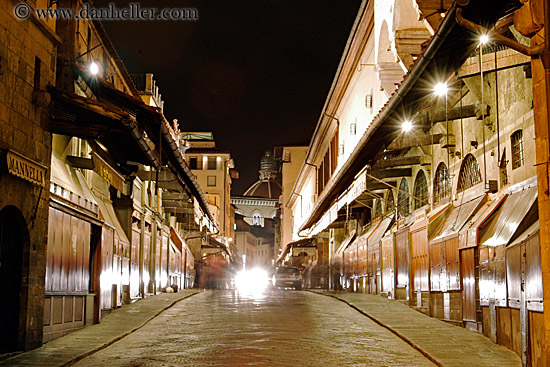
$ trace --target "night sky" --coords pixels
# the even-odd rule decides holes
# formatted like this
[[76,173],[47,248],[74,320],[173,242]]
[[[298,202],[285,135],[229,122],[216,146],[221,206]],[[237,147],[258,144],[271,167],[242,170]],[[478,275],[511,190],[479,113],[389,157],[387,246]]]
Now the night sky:
[[[233,182],[233,195],[241,194],[258,178],[259,160],[265,151],[273,146],[309,140],[319,117],[360,4],[361,0],[323,0],[189,1],[141,1],[141,7],[195,7],[199,13],[199,21],[105,21],[104,26],[130,73],[153,73],[165,101],[165,114],[168,120],[178,117],[181,131],[213,131],[217,146],[230,151],[241,177]],[[95,7],[104,7],[113,0],[94,0]],[[121,8],[134,1],[116,1],[116,6]]]

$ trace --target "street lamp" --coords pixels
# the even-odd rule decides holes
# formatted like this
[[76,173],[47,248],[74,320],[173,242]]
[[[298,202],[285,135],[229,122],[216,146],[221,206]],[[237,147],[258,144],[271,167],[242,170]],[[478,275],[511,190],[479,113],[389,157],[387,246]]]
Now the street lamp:
[[99,66],[93,61],[92,61],[89,66],[90,73],[95,76],[96,75],[98,74],[99,70]]
[[403,122],[401,126],[403,132],[408,132],[412,130],[413,126],[412,122],[408,120],[407,120]]
[[480,43],[481,45],[486,44],[489,40],[489,39],[488,35],[484,34],[480,36]]
[[439,96],[443,96],[444,95],[446,96],[448,88],[447,85],[447,83],[439,82],[441,83],[436,84],[434,88],[434,93]]

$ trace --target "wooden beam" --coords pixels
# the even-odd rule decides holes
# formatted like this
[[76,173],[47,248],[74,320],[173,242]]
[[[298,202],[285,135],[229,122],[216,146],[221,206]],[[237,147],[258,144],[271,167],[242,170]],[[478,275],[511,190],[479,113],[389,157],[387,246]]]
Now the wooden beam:
[[182,190],[183,189],[179,182],[177,181],[159,181],[159,188],[164,189],[176,191]]
[[75,156],[67,156],[66,159],[71,165],[72,167],[76,168],[92,170],[94,167],[93,161],[91,158],[87,158]]
[[[142,168],[138,170],[136,175],[143,181],[156,181],[157,177],[157,172],[154,170],[150,171]],[[167,169],[162,169],[158,174],[158,179],[159,183],[162,182],[168,182],[177,181],[176,176],[172,172]]]
[[446,121],[448,119],[449,121],[464,118],[476,117],[476,113],[477,109],[476,105],[471,104],[460,107],[460,106],[448,109],[448,112],[444,108],[417,114],[413,120],[414,126],[423,128],[430,127],[434,123]]
[[420,156],[413,156],[411,157],[401,157],[386,159],[380,159],[375,162],[372,168],[386,168],[402,166],[410,166],[420,164]]
[[411,177],[412,175],[412,168],[398,168],[396,169],[395,169],[374,170],[370,173],[375,177],[379,179],[398,177]]
[[430,135],[418,137],[403,137],[395,139],[387,148],[389,150],[398,150],[407,148],[416,147],[434,144],[439,144],[440,139],[445,135],[443,134],[433,134],[435,135]]
[[[390,188],[389,186],[384,184],[385,183],[377,182],[372,182],[367,181],[367,190],[369,191],[386,190]],[[387,181],[386,183],[393,186],[396,186],[396,181]]]
[[163,203],[165,213],[179,215],[177,214],[188,215],[194,216],[194,209],[192,208],[171,207],[168,207],[164,206],[164,200]]
[[[189,197],[186,193],[180,193],[166,192],[162,195],[164,200],[178,200],[189,201],[190,198]],[[189,203],[190,206],[194,205],[191,203]]]
[[[498,70],[501,70],[521,65],[530,64],[531,60],[529,57],[511,49],[505,49],[507,50],[497,51],[497,64]],[[479,66],[479,56],[476,55],[467,59],[464,63],[458,70],[458,78],[462,78],[474,75],[479,75],[480,71]],[[484,72],[491,72],[495,70],[495,57],[494,52],[483,55],[482,67]]]

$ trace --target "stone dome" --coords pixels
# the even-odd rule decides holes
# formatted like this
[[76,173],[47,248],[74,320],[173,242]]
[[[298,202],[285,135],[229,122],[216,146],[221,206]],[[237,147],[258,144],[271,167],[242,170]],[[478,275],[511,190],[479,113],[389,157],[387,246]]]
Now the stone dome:
[[278,167],[277,161],[276,163],[271,152],[266,152],[264,156],[261,158],[260,163],[259,180],[251,186],[245,191],[244,196],[268,198],[273,199],[278,199],[282,192],[282,185],[277,181]]

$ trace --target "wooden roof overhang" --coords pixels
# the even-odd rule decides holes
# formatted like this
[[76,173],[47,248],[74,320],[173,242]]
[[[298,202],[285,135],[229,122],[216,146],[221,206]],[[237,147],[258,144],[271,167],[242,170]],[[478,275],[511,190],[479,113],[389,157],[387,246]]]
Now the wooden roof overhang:
[[74,63],[75,74],[80,76],[96,97],[97,101],[52,89],[54,105],[52,113],[52,132],[84,138],[97,138],[111,151],[115,152],[115,158],[120,162],[136,162],[152,166],[158,169],[165,165],[173,172],[183,188],[187,189],[198,201],[202,210],[207,216],[215,229],[219,230],[218,225],[211,211],[208,203],[196,179],[185,162],[172,135],[171,129],[163,114],[161,109],[149,106],[139,99],[115,89],[104,81],[89,74],[83,64]]
[[[52,104],[50,116],[50,132],[58,134],[72,136],[90,140],[97,140],[108,149],[111,156],[121,167],[126,167],[126,163],[130,161],[147,165],[151,164],[150,159],[140,147],[130,133],[131,129],[137,127],[134,117],[119,109],[111,107],[99,102],[70,93],[66,93],[52,87],[48,89],[52,97]],[[122,169],[121,171],[127,173],[128,169]]]
[[[320,220],[325,212],[332,206],[339,195],[349,187],[358,173],[367,165],[374,165],[386,148],[399,134],[402,120],[412,116],[433,99],[433,86],[438,82],[447,81],[469,56],[478,44],[479,38],[470,31],[458,25],[455,18],[457,6],[456,1],[448,11],[436,33],[431,39],[403,81],[371,123],[343,166],[335,175],[321,194],[313,211],[300,228],[301,231],[307,230]],[[514,0],[476,0],[463,7],[464,17],[490,28],[501,17],[515,10],[521,3]]]

